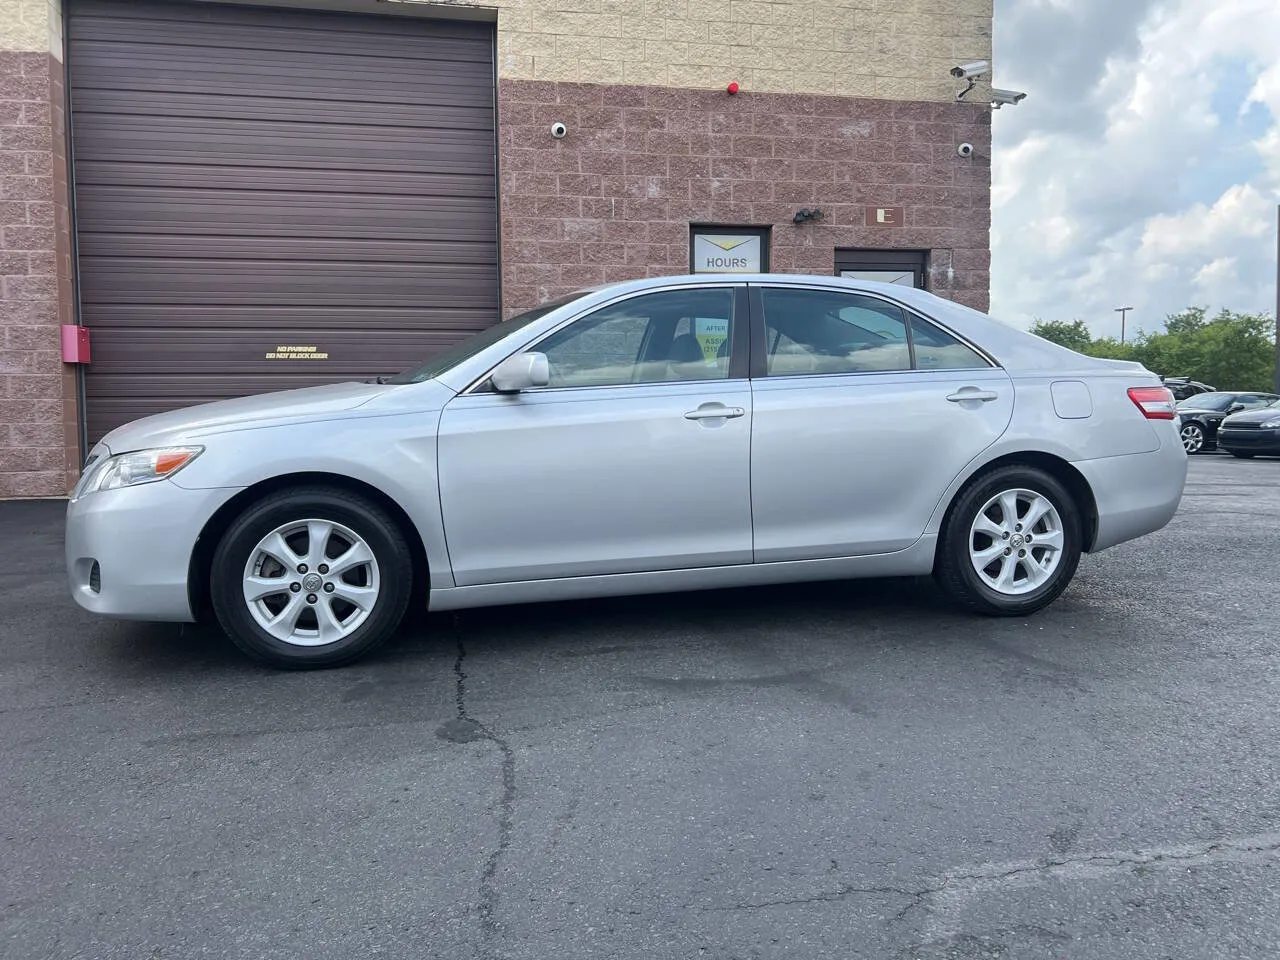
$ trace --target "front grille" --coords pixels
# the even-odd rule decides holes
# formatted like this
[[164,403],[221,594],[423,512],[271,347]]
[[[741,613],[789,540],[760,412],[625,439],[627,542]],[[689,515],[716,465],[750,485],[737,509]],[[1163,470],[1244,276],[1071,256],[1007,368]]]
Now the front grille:
[[100,593],[101,589],[101,572],[100,565],[96,560],[93,561],[89,572],[88,585],[90,590],[95,593]]
[[1219,429],[1225,431],[1250,430],[1257,430],[1261,428],[1261,424],[1254,422],[1244,422],[1240,423],[1224,424]]

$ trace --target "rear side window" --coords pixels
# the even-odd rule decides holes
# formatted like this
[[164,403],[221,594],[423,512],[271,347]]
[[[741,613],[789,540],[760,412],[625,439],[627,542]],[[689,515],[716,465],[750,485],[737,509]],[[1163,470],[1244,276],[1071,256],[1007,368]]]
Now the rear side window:
[[778,288],[765,288],[761,292],[766,339],[765,350],[768,377],[830,374],[985,368],[991,366],[980,354],[928,321],[907,313],[895,304],[873,297],[836,291]]
[[967,369],[988,367],[989,363],[973,350],[949,334],[916,316],[911,317],[912,340],[914,348],[916,368],[922,370],[945,369]]
[[780,376],[909,370],[911,366],[905,315],[897,306],[876,299],[836,291],[766,288],[762,292],[766,339],[766,368],[769,376]]

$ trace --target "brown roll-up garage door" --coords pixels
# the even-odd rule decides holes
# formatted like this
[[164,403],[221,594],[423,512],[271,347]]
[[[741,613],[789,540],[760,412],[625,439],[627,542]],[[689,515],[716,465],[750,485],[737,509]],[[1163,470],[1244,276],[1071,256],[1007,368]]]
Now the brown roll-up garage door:
[[396,372],[498,320],[492,25],[198,3],[75,1],[69,12],[69,50],[81,311],[92,332],[93,361],[86,373],[87,430],[92,441],[120,423],[162,410],[232,396]]

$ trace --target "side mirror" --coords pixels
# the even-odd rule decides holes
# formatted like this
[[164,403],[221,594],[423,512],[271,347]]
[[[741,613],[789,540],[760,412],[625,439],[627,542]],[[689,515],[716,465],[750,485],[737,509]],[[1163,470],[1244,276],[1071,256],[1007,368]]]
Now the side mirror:
[[1245,405],[1241,403],[1233,403],[1229,409],[1228,413],[1235,413],[1246,409]]
[[505,360],[494,369],[490,378],[494,390],[500,393],[517,393],[530,388],[547,386],[549,382],[549,361],[544,353],[530,352],[515,355]]

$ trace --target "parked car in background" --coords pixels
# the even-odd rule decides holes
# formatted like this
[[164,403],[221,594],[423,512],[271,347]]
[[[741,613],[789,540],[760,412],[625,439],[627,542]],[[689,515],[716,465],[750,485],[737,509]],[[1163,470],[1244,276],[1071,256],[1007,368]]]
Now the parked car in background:
[[653,278],[577,294],[507,321],[388,381],[339,384],[226,401],[162,414],[115,429],[94,447],[67,510],[66,553],[71,591],[79,605],[106,616],[187,622],[210,610],[242,651],[280,667],[322,667],[355,660],[391,636],[415,593],[437,611],[509,603],[857,577],[935,575],[944,592],[970,611],[1023,617],[1053,602],[1072,579],[1081,556],[1163,528],[1178,508],[1187,470],[1171,393],[1137,363],[1086,357],[918,289],[830,277],[752,275]]
[[1280,398],[1265,407],[1232,414],[1219,424],[1218,443],[1221,448],[1240,458],[1251,458],[1258,455],[1280,456]]
[[1235,391],[1217,391],[1196,395],[1178,402],[1179,432],[1187,454],[1196,454],[1217,448],[1219,427],[1225,417],[1233,413],[1263,408],[1280,398],[1275,394]]
[[1215,388],[1209,385],[1183,377],[1162,377],[1162,383],[1171,390],[1176,400],[1180,401],[1203,393],[1213,392]]

